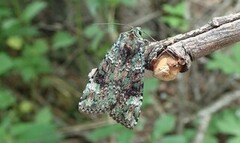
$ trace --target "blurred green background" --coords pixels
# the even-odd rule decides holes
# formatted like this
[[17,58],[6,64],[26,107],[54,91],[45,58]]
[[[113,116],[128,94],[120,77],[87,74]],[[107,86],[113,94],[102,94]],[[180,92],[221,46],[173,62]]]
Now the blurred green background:
[[[240,82],[240,50],[239,45],[235,44],[229,48],[200,59],[194,63],[189,71],[180,75],[176,80],[169,82],[161,82],[151,76],[151,72],[146,72],[144,92],[144,101],[139,123],[135,129],[129,130],[116,123],[106,115],[87,115],[78,112],[78,101],[88,80],[88,72],[93,68],[97,67],[99,63],[121,32],[129,30],[129,26],[141,26],[145,34],[146,39],[153,40],[150,36],[157,40],[163,39],[195,28],[204,24],[213,17],[233,13],[239,9],[240,1],[230,1],[170,0],[67,0],[0,0],[0,143],[103,143],[107,142],[114,143],[189,143],[193,141],[198,132],[197,128],[199,119],[197,115],[204,107],[211,105],[227,93],[238,90]],[[205,135],[204,143],[240,143],[240,101],[237,101],[220,110],[212,116]],[[127,24],[125,26],[113,23]]]

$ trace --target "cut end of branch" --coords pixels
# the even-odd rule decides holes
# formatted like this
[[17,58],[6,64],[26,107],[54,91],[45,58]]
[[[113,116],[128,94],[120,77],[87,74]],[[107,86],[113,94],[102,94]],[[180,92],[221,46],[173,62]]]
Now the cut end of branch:
[[157,78],[161,80],[167,81],[174,80],[179,72],[181,71],[182,67],[181,62],[178,61],[180,60],[176,58],[169,54],[170,53],[165,52],[154,62],[153,69],[153,75]]

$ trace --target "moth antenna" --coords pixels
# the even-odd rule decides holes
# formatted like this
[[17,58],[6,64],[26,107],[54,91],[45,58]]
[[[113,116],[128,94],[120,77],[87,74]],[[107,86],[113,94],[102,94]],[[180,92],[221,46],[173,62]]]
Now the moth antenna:
[[155,42],[158,41],[156,40],[150,35],[144,31],[142,32],[144,33],[149,37]]
[[115,23],[93,23],[96,25],[117,25],[130,27],[132,30],[133,26],[126,24],[114,22]]

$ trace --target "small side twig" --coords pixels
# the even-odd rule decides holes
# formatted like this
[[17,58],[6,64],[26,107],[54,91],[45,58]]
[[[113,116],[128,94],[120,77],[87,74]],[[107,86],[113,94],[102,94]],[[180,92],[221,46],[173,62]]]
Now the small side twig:
[[230,105],[230,104],[238,99],[240,99],[240,90],[239,90],[232,92],[228,93],[218,100],[209,106],[197,113],[199,120],[200,118],[198,129],[198,131],[194,139],[193,143],[202,143],[204,139],[205,133],[207,131],[209,123],[211,119],[212,114],[213,114],[220,110],[224,107]]
[[113,124],[115,124],[115,122],[111,120],[100,120],[95,122],[89,123],[80,124],[78,125],[65,127],[60,130],[65,133],[63,134],[66,135],[77,134],[81,134],[85,131],[86,131],[94,129],[101,127],[107,126]]

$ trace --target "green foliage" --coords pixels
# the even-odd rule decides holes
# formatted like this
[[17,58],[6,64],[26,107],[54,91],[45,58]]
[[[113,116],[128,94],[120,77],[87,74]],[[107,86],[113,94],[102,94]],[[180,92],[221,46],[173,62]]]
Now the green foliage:
[[178,135],[166,135],[169,133],[174,130],[176,122],[176,117],[170,114],[166,114],[161,116],[155,121],[153,128],[153,129],[152,135],[151,142],[155,143],[155,142],[168,143],[177,143],[175,142],[182,143],[187,143],[187,139],[186,136],[180,134]]
[[21,19],[25,22],[29,22],[38,14],[45,8],[46,8],[47,4],[46,2],[42,1],[34,1],[28,5],[23,11],[21,15]]
[[95,25],[91,25],[87,27],[84,31],[86,37],[92,39],[92,41],[90,47],[92,50],[96,50],[101,41],[103,37],[105,32],[100,29],[99,26]]
[[238,67],[240,64],[240,51],[239,44],[234,44],[230,50],[231,53],[230,54],[226,54],[221,52],[215,52],[212,56],[212,60],[210,60],[207,64],[207,68],[211,70],[220,70],[224,73],[227,74],[235,74],[240,73],[240,69],[235,67]]
[[218,141],[214,136],[207,134],[206,134],[203,142],[206,143],[218,143]]
[[[33,24],[33,22],[38,15],[47,7],[47,2],[41,0],[37,1],[22,2],[26,4],[19,3],[19,1],[0,1],[0,31],[1,29],[0,38],[0,59],[1,63],[0,70],[0,85],[1,83],[0,92],[0,143],[16,143],[39,142],[50,143],[59,142],[62,136],[57,129],[57,124],[53,122],[53,118],[49,108],[44,108],[38,112],[35,111],[36,107],[35,103],[24,96],[20,96],[24,93],[18,91],[19,86],[23,85],[23,81],[25,81],[27,86],[31,87],[33,82],[37,80],[41,75],[48,74],[52,72],[49,59],[47,54],[49,53],[49,43],[53,43],[42,37],[40,33],[38,25]],[[64,41],[65,43],[59,46],[68,46],[66,41],[70,38],[66,36],[64,37],[60,37],[60,42]],[[4,81],[2,78],[11,81],[10,85],[1,86]],[[28,90],[33,90],[29,88],[24,87]],[[23,80],[18,80],[19,76]],[[30,118],[27,117],[31,114]],[[18,87],[14,87],[16,84]]]
[[[13,16],[11,12],[12,12],[10,8],[5,8],[1,16],[3,17],[1,24],[1,31],[0,38],[1,36],[3,41],[1,46],[4,51],[0,55],[0,59],[3,63],[0,68],[0,75],[6,75],[11,76],[11,71],[16,71],[22,78],[25,82],[29,82],[35,80],[40,75],[48,73],[52,70],[50,66],[49,61],[46,57],[45,53],[46,54],[48,50],[48,44],[46,40],[39,38],[38,28],[30,23],[47,5],[47,3],[43,1],[34,1],[28,4],[22,11],[19,16]],[[14,56],[7,52],[9,47],[11,50],[19,51],[19,54]],[[64,41],[63,38],[59,40]],[[15,3],[16,5],[19,3]]]
[[228,143],[239,143],[240,141],[240,137],[233,137],[235,138],[230,138],[228,141]]
[[217,130],[222,133],[229,134],[240,137],[240,132],[239,128],[240,124],[240,117],[239,113],[240,109],[227,109],[223,111],[215,116],[213,120],[213,124],[216,129]]
[[127,128],[120,126],[122,125],[109,125],[109,126],[98,128],[94,130],[89,134],[88,135],[87,137],[90,141],[95,142],[99,142],[99,141],[108,137],[113,136],[116,138],[116,142],[118,143],[131,142],[131,141],[134,137],[134,132],[132,130],[126,129]]
[[12,137],[13,135],[17,143],[36,142],[40,142],[49,143],[58,142],[60,138],[61,135],[57,132],[56,127],[56,125],[50,122],[44,123],[38,122],[34,121],[36,122],[21,123],[17,124],[12,127],[11,131]]
[[[115,21],[112,19],[111,19],[109,15],[115,13],[113,12],[118,6],[123,5],[130,7],[132,7],[136,5],[137,0],[104,0],[98,1],[100,0],[87,0],[86,2],[89,10],[92,15],[92,16],[96,17],[103,16],[111,26]],[[101,53],[101,50],[105,48],[105,46],[102,41],[106,33],[106,31],[102,30],[102,28],[97,24],[99,23],[95,23],[86,27],[84,30],[84,35],[89,39],[91,39],[89,46],[89,49],[96,52],[96,50],[99,50],[98,53]],[[107,49],[110,46],[112,46],[112,43],[109,45],[109,43]],[[104,55],[100,54],[98,55],[101,57]],[[104,53],[106,53],[106,50],[104,50]]]
[[120,135],[118,136],[117,134],[116,137],[118,143],[121,143],[134,142],[132,141],[135,136],[135,133],[134,132],[130,130],[125,130],[127,131],[122,131]]
[[23,44],[23,39],[20,37],[16,36],[12,36],[8,38],[6,44],[7,42],[7,45],[11,48],[16,50],[20,50]]
[[144,79],[144,85],[143,94],[144,98],[143,103],[143,108],[146,106],[154,103],[154,97],[152,95],[154,91],[156,91],[159,85],[159,80],[158,80],[154,78],[146,78],[148,79]]
[[[50,82],[41,90],[42,77],[46,79],[58,70],[58,64],[66,61],[67,57],[76,56],[75,53],[71,54],[63,52],[69,51],[73,52],[73,45],[79,48],[80,65],[79,69],[81,70],[92,64],[81,62],[87,59],[98,61],[91,58],[97,56],[102,57],[113,43],[107,43],[105,39],[106,31],[96,24],[86,26],[81,20],[87,17],[82,18],[78,11],[80,3],[73,0],[71,4],[77,3],[77,5],[69,5],[77,16],[72,19],[75,26],[71,32],[68,31],[68,24],[61,23],[61,14],[50,15],[44,18],[44,13],[49,13],[49,7],[52,8],[52,1],[42,0],[20,0],[6,1],[2,0],[0,3],[0,62],[1,60],[0,71],[0,143],[15,143],[38,142],[47,143],[62,142],[63,135],[59,131],[50,108],[47,107],[40,110],[35,100],[39,100],[47,103],[49,99],[54,101],[58,107],[58,100],[62,100],[62,97],[54,98],[60,93],[52,91],[64,87],[58,83],[52,87]],[[85,135],[89,142],[95,142],[106,141],[109,137],[114,142],[119,143],[132,142],[137,141],[142,132],[147,134],[148,143],[154,143],[158,142],[165,143],[184,143],[191,142],[197,131],[193,128],[188,128],[184,129],[182,134],[175,134],[176,117],[171,114],[163,114],[155,120],[146,117],[142,114],[138,124],[134,130],[127,129],[118,124],[101,127],[94,129]],[[226,143],[239,143],[240,135],[238,128],[240,125],[238,110],[229,110],[215,114],[205,138],[204,143],[217,143],[218,141],[216,137],[219,133],[223,134],[232,135]],[[115,22],[114,17],[110,17],[121,4],[130,7],[136,6],[136,0],[86,0],[87,7],[93,18],[91,22],[95,23],[94,19],[110,23]],[[230,55],[216,53],[208,64],[208,68],[214,70],[218,69],[228,74],[239,73],[238,65],[240,64],[240,49],[235,45]],[[186,10],[184,1],[173,6],[168,4],[163,5],[163,15],[160,19],[172,28],[180,30],[185,30],[188,26],[184,18]],[[151,78],[144,81],[144,90],[143,111],[148,105],[158,104],[152,95],[157,90],[159,83],[158,79]],[[64,27],[61,29],[55,29],[54,23],[60,23]],[[146,128],[152,130],[146,133],[145,128],[149,123],[154,126]],[[55,55],[56,55],[64,61],[55,61]],[[73,114],[78,114],[74,104]],[[68,106],[65,100],[61,107]],[[36,93],[44,96],[40,97],[35,97]],[[42,27],[42,23],[47,25]],[[66,114],[72,114],[67,111]],[[71,17],[71,13],[67,15]],[[53,15],[55,19],[51,19]],[[83,74],[82,70],[79,74]],[[68,73],[66,75],[73,76]],[[51,97],[47,95],[55,95]]]
[[164,137],[161,141],[161,143],[187,143],[187,142],[186,138],[182,135],[171,135]]
[[[163,115],[156,120],[153,127],[154,128],[150,139],[149,142],[153,143],[158,142],[169,143],[173,143],[177,142],[182,143],[187,143],[187,138],[183,135],[166,135],[175,129],[176,119],[173,115],[168,114],[164,115]],[[100,142],[100,141],[109,137],[114,137],[116,143],[132,142],[133,140],[137,140],[136,135],[134,130],[130,130],[125,128],[118,124],[114,125],[111,125],[95,129],[87,135],[88,140],[92,142]],[[137,128],[138,130],[141,123],[137,125],[136,130]],[[144,128],[140,129],[144,131]]]
[[33,109],[34,106],[33,103],[27,100],[22,101],[19,105],[19,111],[22,113],[30,113]]
[[181,30],[186,30],[188,29],[188,25],[185,19],[184,20],[186,8],[186,3],[183,1],[181,2],[176,5],[171,5],[167,4],[163,5],[163,11],[168,15],[161,16],[161,21],[165,22],[167,24],[172,28],[178,29]]
[[137,1],[135,0],[101,0],[103,1],[95,0],[88,0],[87,2],[86,0],[88,8],[90,11],[92,15],[96,16],[98,12],[99,10],[100,12],[100,9],[104,11],[105,10],[111,8],[117,8],[115,7],[121,4],[123,4],[127,6],[133,6],[135,5]]
[[1,63],[0,70],[0,75],[7,73],[13,66],[13,62],[11,58],[6,54],[4,53],[0,53],[0,59]]
[[204,141],[206,143],[217,143],[218,141],[216,137],[217,134],[220,134],[231,135],[231,136],[227,141],[226,143],[235,143],[239,142],[240,134],[239,128],[240,124],[240,115],[239,113],[240,109],[238,108],[234,108],[230,109],[225,109],[222,111],[214,115],[210,123],[208,130],[206,134],[206,137]]
[[[0,58],[1,63],[0,70],[0,76],[5,76],[12,80],[16,79],[11,79],[12,75],[19,74],[23,80],[29,83],[36,79],[39,76],[43,74],[50,73],[51,69],[49,65],[49,61],[45,54],[48,52],[48,42],[44,39],[40,38],[41,36],[38,31],[38,27],[31,23],[36,16],[47,6],[47,3],[43,1],[34,1],[32,2],[28,1],[28,5],[24,5],[22,8],[18,2],[19,1],[12,1],[13,6],[9,6],[9,3],[6,1],[1,1],[0,6],[0,16],[1,20],[0,25],[1,30],[0,37],[0,47],[1,45]],[[11,102],[16,100],[13,96],[9,96],[11,92],[3,88],[1,91],[1,100],[5,99],[4,100],[2,106],[3,107],[7,108]],[[24,104],[28,102],[23,102],[21,109],[26,110],[30,109],[28,104]],[[17,81],[16,84],[22,84],[21,81]],[[17,12],[17,14],[14,13]]]
[[46,41],[41,39],[36,39],[33,44],[26,45],[23,50],[22,52],[22,56],[14,59],[14,67],[20,74],[24,81],[28,82],[37,78],[39,75],[49,73],[51,70],[49,62],[45,57],[45,53],[46,53],[48,49]]
[[164,116],[160,116],[159,119],[156,120],[154,125],[153,134],[153,139],[156,140],[161,137],[165,134],[173,130],[174,129],[176,120],[174,116],[170,115],[162,115]]
[[117,130],[116,126],[114,126],[110,125],[112,126],[102,127],[94,130],[89,134],[87,136],[88,139],[93,142],[97,142],[97,141],[105,138],[111,135]]
[[2,110],[6,109],[11,106],[16,102],[16,98],[13,97],[15,96],[13,96],[11,91],[3,88],[0,88],[0,104],[1,102],[0,106],[0,110]]
[[137,1],[138,0],[118,0],[118,1],[127,6],[132,7],[136,5]]
[[16,99],[13,95],[11,91],[5,89],[1,89],[0,92],[0,102],[2,103],[0,106],[0,115],[4,116],[4,118],[0,119],[0,142],[8,143],[12,143],[12,142],[16,143],[37,142],[52,143],[57,142],[61,139],[61,135],[59,131],[57,131],[57,125],[53,122],[53,118],[49,108],[44,108],[38,112],[35,116],[35,120],[34,120],[30,122],[19,122],[19,120],[16,114],[15,110],[9,110],[7,111],[3,109],[9,108],[13,108],[16,103]]
[[182,134],[186,139],[188,142],[192,141],[192,140],[196,133],[196,130],[192,128],[186,128],[183,132],[183,134]]
[[76,40],[76,38],[72,36],[67,32],[63,31],[60,31],[56,33],[53,38],[53,48],[56,49],[62,48],[66,48],[72,45]]

